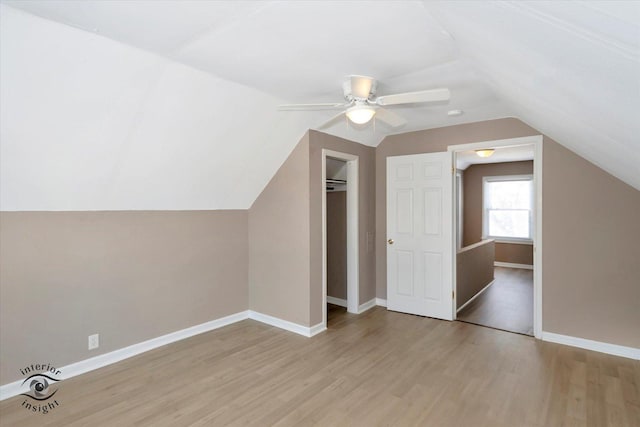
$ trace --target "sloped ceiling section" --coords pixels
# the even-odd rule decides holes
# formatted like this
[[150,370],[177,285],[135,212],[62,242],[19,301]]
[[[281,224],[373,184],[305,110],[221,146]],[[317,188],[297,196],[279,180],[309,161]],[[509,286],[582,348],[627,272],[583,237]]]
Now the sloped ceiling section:
[[452,34],[460,53],[517,117],[634,187],[640,190],[640,1],[538,2],[458,2],[424,2],[427,8],[438,22]]
[[[326,132],[375,147],[388,134],[511,116],[515,116],[639,189],[640,81],[640,2],[587,2],[275,1],[132,1],[2,0],[1,78],[1,209],[6,210],[178,209],[247,209],[304,133],[325,123],[335,112],[277,112],[279,103],[341,101],[341,80],[350,73],[376,76],[381,94],[449,86],[452,96],[448,103],[394,108],[409,121],[402,129],[390,129],[379,123],[357,128],[341,121]],[[446,111],[461,109],[465,114],[451,118]]]
[[310,117],[299,114],[281,115],[275,109],[283,100],[246,86],[224,80],[174,61],[80,30],[32,16],[2,5],[1,15],[0,182],[1,210],[161,210],[247,209],[310,125]]

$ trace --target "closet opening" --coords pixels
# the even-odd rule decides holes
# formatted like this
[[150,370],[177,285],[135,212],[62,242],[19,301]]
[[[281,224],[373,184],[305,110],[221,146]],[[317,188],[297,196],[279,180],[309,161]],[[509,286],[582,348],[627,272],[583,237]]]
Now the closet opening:
[[337,319],[345,317],[339,315],[345,312],[358,313],[359,295],[358,250],[358,156],[327,150],[322,150],[322,178],[324,189],[322,196],[323,284],[323,323],[330,328],[332,315]]

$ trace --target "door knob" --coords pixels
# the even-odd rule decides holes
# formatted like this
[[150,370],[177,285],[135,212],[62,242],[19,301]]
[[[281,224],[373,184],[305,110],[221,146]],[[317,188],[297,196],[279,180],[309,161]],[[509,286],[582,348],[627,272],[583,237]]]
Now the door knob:
[[388,244],[392,245],[394,242],[394,240],[392,239],[388,239]]

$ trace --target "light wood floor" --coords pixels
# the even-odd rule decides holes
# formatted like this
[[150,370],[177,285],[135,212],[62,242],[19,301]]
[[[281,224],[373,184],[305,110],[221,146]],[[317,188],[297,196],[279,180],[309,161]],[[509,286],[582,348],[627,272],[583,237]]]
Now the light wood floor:
[[0,404],[2,426],[210,426],[214,425],[345,426],[397,425],[402,426],[640,426],[640,362],[539,341],[529,337],[458,322],[448,322],[391,312],[377,306],[360,316],[332,311],[330,330],[310,339],[248,320],[151,351],[119,363],[60,383],[56,397],[61,406],[46,415],[30,413],[20,407],[23,397],[12,398]]
[[495,267],[494,272],[495,282],[473,301],[457,314],[458,320],[499,329],[533,336],[533,270]]

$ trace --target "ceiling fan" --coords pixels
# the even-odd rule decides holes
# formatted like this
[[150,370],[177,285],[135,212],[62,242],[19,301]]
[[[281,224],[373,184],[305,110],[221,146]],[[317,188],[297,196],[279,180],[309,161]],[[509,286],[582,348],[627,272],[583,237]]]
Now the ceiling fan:
[[294,104],[279,105],[279,110],[284,111],[328,110],[337,109],[345,109],[319,127],[326,128],[341,120],[344,114],[353,122],[360,125],[368,122],[374,117],[392,127],[399,127],[406,124],[406,120],[399,115],[383,107],[419,103],[446,101],[450,99],[450,92],[447,88],[443,88],[419,91],[381,96],[376,96],[377,82],[373,77],[350,75],[343,83],[343,90],[345,102],[338,103]]

